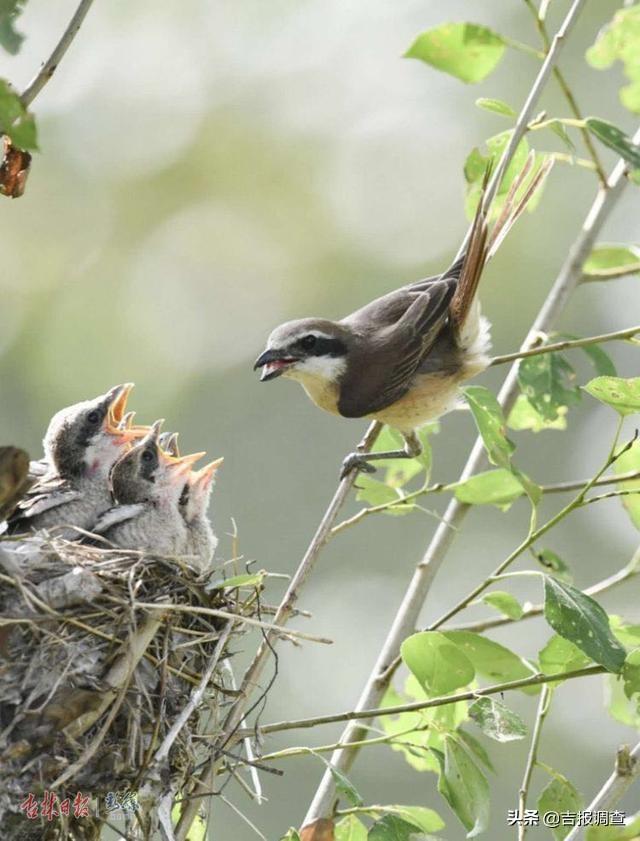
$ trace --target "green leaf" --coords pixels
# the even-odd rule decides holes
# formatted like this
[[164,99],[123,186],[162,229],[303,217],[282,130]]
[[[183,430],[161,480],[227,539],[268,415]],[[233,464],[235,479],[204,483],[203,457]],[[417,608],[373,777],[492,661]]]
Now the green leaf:
[[601,376],[593,379],[584,386],[584,390],[600,401],[610,406],[623,416],[640,411],[640,378],[623,379],[623,378]]
[[548,549],[535,552],[535,557],[543,567],[556,577],[568,582],[572,584],[573,577],[568,566],[562,558],[556,553]]
[[[550,812],[556,812],[560,814],[567,812],[575,813],[581,811],[583,804],[583,799],[572,784],[563,776],[555,772],[555,776],[543,790],[540,795],[537,805],[541,815]],[[572,826],[559,826],[551,830],[556,841],[562,841],[572,830]]]
[[577,388],[569,383],[575,376],[572,366],[568,362],[560,353],[549,353],[522,359],[518,371],[518,381],[522,392],[535,410],[547,421],[553,421],[557,419],[561,409],[577,403],[580,399],[580,393]]
[[481,697],[469,707],[469,716],[480,728],[485,735],[499,742],[506,742],[523,739],[527,734],[526,726],[520,717],[499,700],[493,697]]
[[558,136],[571,153],[575,153],[576,147],[567,131],[564,122],[560,119],[550,119],[544,126]]
[[549,429],[559,430],[564,431],[567,427],[566,415],[567,413],[567,407],[558,407],[558,415],[556,419],[552,421],[545,419],[531,404],[524,394],[519,394],[509,415],[507,423],[510,428],[517,431],[530,430],[535,433]]
[[620,90],[620,97],[623,105],[634,113],[640,113],[640,67],[638,61],[638,55],[640,51],[640,6],[636,5],[617,11],[609,24],[601,30],[595,43],[586,53],[587,60],[595,69],[607,69],[617,60],[623,62],[625,73],[632,83]]
[[506,424],[502,410],[495,396],[489,390],[482,386],[470,386],[463,389],[464,395],[471,410],[489,458],[493,464],[510,470],[510,460],[516,446],[506,437]]
[[[622,503],[636,528],[640,529],[640,479],[626,480],[617,485],[618,489],[628,491],[638,491],[638,494],[627,495],[619,497]],[[640,472],[640,441],[635,441],[623,452],[622,452],[613,464],[613,470],[616,475],[634,472]]]
[[518,620],[522,617],[524,612],[522,606],[514,596],[510,592],[496,590],[485,594],[482,598],[482,602],[494,608],[504,616],[514,620]]
[[611,277],[620,277],[623,273],[630,274],[640,272],[640,250],[637,246],[609,243],[595,245],[586,261],[583,264],[582,269],[586,279],[605,280]]
[[486,27],[470,23],[447,23],[420,34],[406,53],[405,57],[418,59],[467,83],[476,83],[482,81],[496,68],[503,56],[505,49],[505,44],[501,36]]
[[640,168],[640,149],[636,147],[630,137],[621,129],[610,122],[595,118],[589,118],[585,121],[587,127],[595,137],[596,137],[605,145],[612,149],[634,168]]
[[34,118],[23,105],[18,95],[5,80],[0,79],[0,132],[8,135],[14,145],[20,149],[37,150],[37,136]]
[[300,841],[300,836],[296,829],[290,828],[286,834],[279,840],[281,841]]
[[611,631],[607,614],[595,600],[570,585],[549,576],[544,576],[545,599],[544,612],[546,620],[559,635],[572,642],[593,660],[613,672],[619,672],[622,668],[625,658],[625,651]]
[[254,588],[263,584],[265,573],[263,572],[252,574],[242,574],[219,580],[207,585],[207,589],[211,590],[216,589],[228,589],[244,587]]
[[362,473],[358,475],[357,483],[359,487],[356,497],[358,501],[362,501],[373,507],[399,501],[402,498],[399,492],[385,483],[375,479],[368,475]]
[[[482,190],[482,182],[487,166],[490,161],[495,168],[511,138],[513,130],[510,129],[486,139],[487,153],[486,157],[475,147],[465,161],[464,172],[467,187],[465,203],[465,212],[470,219],[474,216]],[[529,144],[525,137],[518,145],[511,161],[503,177],[490,211],[491,218],[496,218],[500,211],[513,180],[521,172],[529,153]],[[529,177],[521,187],[516,195],[516,199],[522,196],[544,158],[541,156],[536,162]]]
[[445,826],[444,822],[437,812],[429,808],[416,806],[392,805],[372,807],[368,812],[377,818],[386,814],[392,814],[413,825],[414,831],[419,830],[426,833],[437,832]]
[[637,699],[632,700],[627,697],[624,691],[624,684],[617,675],[608,675],[605,687],[605,700],[609,713],[613,719],[625,725],[640,731],[640,705]]
[[326,764],[332,776],[337,792],[345,797],[352,807],[358,807],[363,806],[364,802],[359,793],[345,774],[326,761]]
[[24,40],[24,36],[15,29],[15,21],[23,10],[26,0],[0,0],[0,45],[9,53],[13,55],[17,54]]
[[412,635],[404,641],[401,647],[401,656],[406,665],[431,696],[446,694],[469,684],[476,674],[472,664],[458,646],[449,641],[445,635],[435,631],[426,631]]
[[640,647],[640,624],[635,624],[627,623],[618,616],[610,615],[609,618],[612,631],[620,643],[629,649]]
[[478,836],[487,829],[489,819],[490,795],[488,783],[484,775],[473,761],[467,750],[451,736],[446,736],[444,756],[438,754],[441,770],[438,785],[438,789],[468,832],[466,837],[471,838]]
[[516,499],[523,495],[524,491],[522,484],[509,469],[500,468],[495,470],[477,474],[465,481],[455,486],[454,492],[457,499],[462,502],[472,505],[491,504],[495,505],[505,512]]
[[622,677],[624,684],[624,692],[627,698],[631,699],[633,695],[640,693],[640,647],[627,655],[622,671]]
[[479,108],[508,117],[516,117],[517,115],[514,109],[505,102],[501,100],[492,98],[478,98],[475,103]]
[[369,841],[417,841],[417,837],[422,835],[421,831],[417,829],[415,825],[404,820],[395,815],[387,815],[374,823],[370,829],[367,837]]
[[539,662],[541,671],[546,674],[559,674],[583,668],[592,661],[578,647],[568,640],[560,636],[554,635],[539,653]]
[[636,841],[640,835],[640,812],[634,816],[629,817],[625,826],[592,826],[587,828],[586,841]]
[[367,830],[364,824],[354,815],[348,815],[340,820],[335,827],[335,841],[367,841]]
[[460,727],[455,732],[456,738],[466,746],[469,751],[474,754],[487,769],[495,773],[495,769],[488,753],[480,741]]
[[524,660],[504,646],[484,636],[469,631],[457,630],[441,632],[448,640],[458,646],[472,664],[476,672],[489,678],[495,682],[510,681],[531,677],[534,673]]

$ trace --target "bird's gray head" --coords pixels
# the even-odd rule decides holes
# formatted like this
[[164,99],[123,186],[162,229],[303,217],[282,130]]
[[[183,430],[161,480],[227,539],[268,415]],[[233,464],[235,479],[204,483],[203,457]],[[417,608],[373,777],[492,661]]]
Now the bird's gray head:
[[117,460],[110,474],[111,491],[115,500],[121,504],[131,504],[145,502],[164,502],[177,505],[192,465],[205,454],[200,453],[179,457],[173,456],[163,450],[159,441],[163,420],[154,423],[145,437]]
[[51,419],[43,443],[46,458],[64,478],[79,477],[84,475],[107,474],[116,460],[135,438],[143,434],[140,427],[134,427],[123,423],[128,397],[134,385],[129,383],[112,388],[107,393],[92,400],[84,401],[59,411]]
[[267,381],[283,375],[298,379],[314,377],[333,382],[337,381],[344,370],[349,347],[350,334],[347,329],[338,323],[322,319],[308,318],[285,323],[274,330],[269,337],[265,351],[256,360],[254,370],[262,368],[261,381]]

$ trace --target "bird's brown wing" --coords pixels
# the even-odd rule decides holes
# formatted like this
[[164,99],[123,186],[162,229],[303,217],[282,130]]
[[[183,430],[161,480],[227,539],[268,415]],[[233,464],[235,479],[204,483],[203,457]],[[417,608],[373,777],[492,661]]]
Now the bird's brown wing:
[[21,532],[24,527],[29,528],[28,521],[43,512],[80,498],[81,494],[71,486],[69,482],[56,475],[49,475],[34,483],[30,488],[16,507],[13,513],[7,520],[10,533]]
[[[350,354],[350,364],[340,384],[338,411],[345,417],[363,417],[393,404],[407,392],[417,368],[434,343],[446,322],[450,303],[456,287],[456,278],[447,275],[424,283],[424,288],[406,287],[367,306],[344,321],[360,332]],[[389,323],[390,313],[398,316],[393,323]]]

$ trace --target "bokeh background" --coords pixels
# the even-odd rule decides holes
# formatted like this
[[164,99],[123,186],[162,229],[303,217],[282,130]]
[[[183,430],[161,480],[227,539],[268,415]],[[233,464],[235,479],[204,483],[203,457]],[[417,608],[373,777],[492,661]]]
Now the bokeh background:
[[[451,0],[270,0],[166,0],[154,3],[97,2],[56,76],[36,101],[41,146],[23,199],[1,202],[0,319],[0,439],[38,452],[47,420],[55,410],[122,381],[136,381],[132,404],[143,421],[161,416],[182,435],[182,446],[226,456],[212,504],[222,558],[230,556],[232,519],[237,525],[242,553],[259,567],[287,574],[295,568],[335,487],[339,462],[360,436],[362,424],[337,420],[317,411],[293,383],[259,384],[250,368],[270,329],[284,319],[311,314],[337,317],[388,289],[446,267],[464,232],[462,164],[470,148],[509,126],[506,119],[474,108],[477,96],[499,96],[519,108],[537,70],[535,59],[511,52],[493,77],[473,88],[401,56],[418,32],[448,20],[472,20],[537,45],[536,34],[523,2]],[[278,675],[262,720],[280,720],[352,708],[414,567],[435,527],[436,517],[419,514],[403,518],[371,518],[327,547],[302,597],[301,606],[314,614],[302,627],[335,640],[333,647],[281,645]],[[578,167],[556,166],[539,210],[521,221],[485,275],[483,297],[498,353],[515,350],[551,284],[595,193],[594,177]],[[611,768],[616,745],[634,740],[634,732],[605,718],[600,678],[569,685],[559,692],[542,741],[541,758],[569,776],[589,801]],[[520,466],[542,482],[585,477],[601,462],[613,431],[614,414],[588,400],[571,413],[570,432],[514,433]],[[485,508],[472,511],[432,591],[424,618],[440,614],[505,556],[524,532],[527,506],[520,502],[508,516]],[[638,536],[616,500],[577,514],[546,542],[571,565],[580,586],[590,584],[622,566],[635,550]],[[621,73],[592,71],[582,57],[619,2],[588,3],[561,61],[583,109],[633,130],[633,118],[617,102]],[[446,839],[458,841],[465,833],[435,791],[435,777],[414,772],[385,746],[361,756],[351,776],[367,802],[419,803],[435,807],[447,821]],[[233,784],[224,794],[272,840],[301,819],[324,767],[318,759],[283,761],[284,778],[264,777],[268,802],[258,808]],[[638,321],[640,286],[636,277],[609,284],[588,284],[577,292],[558,327],[582,335],[624,328]],[[0,56],[0,75],[23,87],[66,25],[76,0],[30,0],[19,26],[29,36],[19,57]],[[498,773],[493,779],[492,839],[507,838],[506,809],[515,807],[527,743],[490,748]],[[435,439],[434,480],[453,481],[475,436],[470,416],[455,412]],[[604,240],[626,242],[640,237],[638,193],[630,186],[607,224]],[[494,634],[522,653],[533,656],[550,634],[541,619]],[[244,841],[258,836],[221,802],[214,812],[216,841]],[[328,727],[270,739],[267,747],[333,742],[340,729]],[[637,584],[603,597],[604,604],[631,619],[640,619]],[[623,376],[638,374],[638,351],[618,345],[611,349]],[[550,85],[543,104],[554,115],[568,114],[556,88]],[[513,696],[509,701],[531,721],[536,699]],[[537,602],[536,585],[528,578],[512,591]],[[559,149],[556,137],[536,135],[538,148]],[[493,370],[480,381],[495,389],[505,371]],[[552,26],[569,4],[551,3]],[[268,599],[276,602],[282,582],[274,581]],[[592,374],[576,359],[582,382]],[[441,511],[445,499],[428,503]]]

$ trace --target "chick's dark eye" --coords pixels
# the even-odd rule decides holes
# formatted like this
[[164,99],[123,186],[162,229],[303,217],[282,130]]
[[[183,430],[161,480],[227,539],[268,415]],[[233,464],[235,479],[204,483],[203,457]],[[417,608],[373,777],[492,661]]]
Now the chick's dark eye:
[[95,410],[88,413],[87,418],[88,422],[92,424],[96,424],[100,421],[101,417],[99,412]]
[[300,339],[300,343],[301,347],[305,350],[311,350],[315,346],[317,339],[316,335],[309,334],[304,336]]
[[141,459],[146,462],[150,462],[153,461],[154,457],[154,453],[150,450],[144,450],[141,456]]

